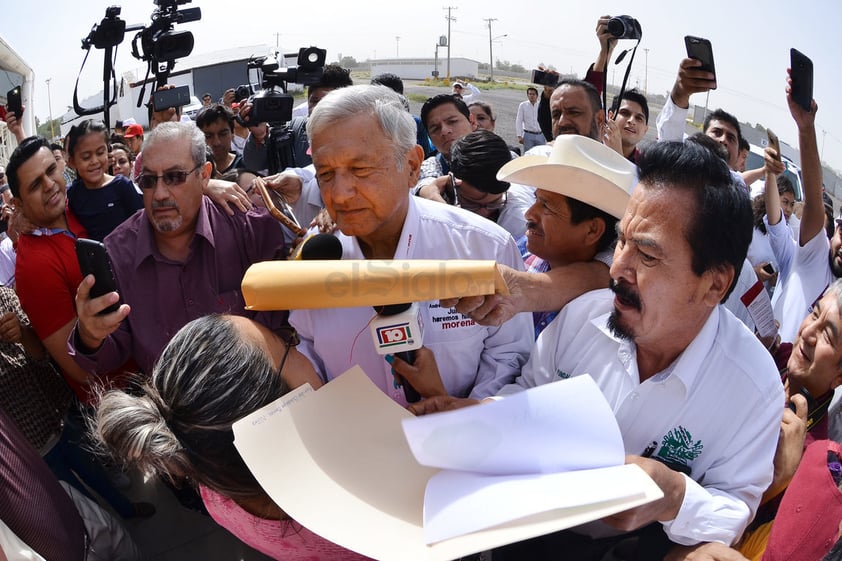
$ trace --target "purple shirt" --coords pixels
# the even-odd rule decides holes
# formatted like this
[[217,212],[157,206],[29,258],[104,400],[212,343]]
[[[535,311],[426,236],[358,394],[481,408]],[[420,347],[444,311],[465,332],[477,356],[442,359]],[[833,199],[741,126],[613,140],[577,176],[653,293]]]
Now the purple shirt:
[[282,258],[284,254],[283,232],[279,224],[263,208],[229,216],[204,196],[188,258],[184,264],[167,259],[157,250],[153,230],[144,209],[127,220],[105,239],[122,300],[131,306],[131,312],[116,331],[108,337],[97,351],[88,355],[75,347],[76,329],[69,337],[68,350],[79,366],[90,372],[101,373],[116,369],[131,356],[144,373],[151,374],[153,366],[168,342],[179,329],[192,320],[212,313],[225,313],[249,317],[274,330],[286,324],[287,312],[254,312],[245,310],[240,281],[252,263]]

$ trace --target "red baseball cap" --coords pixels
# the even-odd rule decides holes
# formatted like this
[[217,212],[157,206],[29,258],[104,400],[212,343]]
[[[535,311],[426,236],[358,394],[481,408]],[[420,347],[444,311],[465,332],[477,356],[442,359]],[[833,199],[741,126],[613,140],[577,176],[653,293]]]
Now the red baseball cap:
[[136,124],[132,124],[127,127],[124,134],[124,138],[132,138],[138,136],[143,137],[144,133],[142,125]]

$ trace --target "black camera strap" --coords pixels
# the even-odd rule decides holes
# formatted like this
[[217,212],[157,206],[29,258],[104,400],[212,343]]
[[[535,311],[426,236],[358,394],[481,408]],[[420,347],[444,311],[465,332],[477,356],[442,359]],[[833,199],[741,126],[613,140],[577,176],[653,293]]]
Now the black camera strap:
[[[620,90],[614,99],[621,100],[626,88],[628,80],[636,52],[641,40],[642,39],[638,39],[636,44],[631,50],[631,55],[623,79]],[[603,81],[602,102],[605,113],[606,121],[608,120],[609,107],[607,103],[607,94],[608,60],[607,57],[603,67]],[[630,50],[623,50],[617,57],[614,62],[615,65],[621,63]]]

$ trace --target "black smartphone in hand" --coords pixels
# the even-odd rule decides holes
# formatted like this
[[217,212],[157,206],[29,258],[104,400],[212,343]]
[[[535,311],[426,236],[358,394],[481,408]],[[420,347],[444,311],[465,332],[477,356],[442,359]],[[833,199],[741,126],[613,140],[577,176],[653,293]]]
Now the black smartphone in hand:
[[[94,240],[78,238],[75,247],[79,264],[83,277],[93,273],[96,281],[90,291],[90,298],[92,299],[108,293],[117,291],[117,287],[109,257],[103,243]],[[96,315],[105,315],[118,310],[120,303],[116,302],[101,311]]]
[[7,108],[9,112],[13,112],[19,120],[23,111],[21,92],[20,85],[8,91],[6,96],[7,100]]
[[[691,36],[685,36],[685,45],[688,58],[692,58],[701,61],[702,65],[696,68],[708,72],[713,74],[716,81],[716,75],[711,42],[707,39]],[[712,89],[717,89],[715,84]]]
[[790,74],[792,87],[791,90],[792,99],[807,112],[811,112],[813,95],[813,63],[807,56],[792,47],[790,50],[791,62],[791,70]]

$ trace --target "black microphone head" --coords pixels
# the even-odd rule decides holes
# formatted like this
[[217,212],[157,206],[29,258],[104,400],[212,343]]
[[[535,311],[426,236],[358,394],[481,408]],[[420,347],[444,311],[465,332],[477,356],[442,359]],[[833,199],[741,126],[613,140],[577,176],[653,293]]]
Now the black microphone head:
[[412,304],[410,303],[403,303],[399,304],[384,305],[374,306],[374,309],[377,314],[381,316],[389,316],[396,315],[410,308]]
[[343,255],[342,245],[339,239],[330,234],[320,233],[305,240],[301,250],[301,260],[340,260]]

